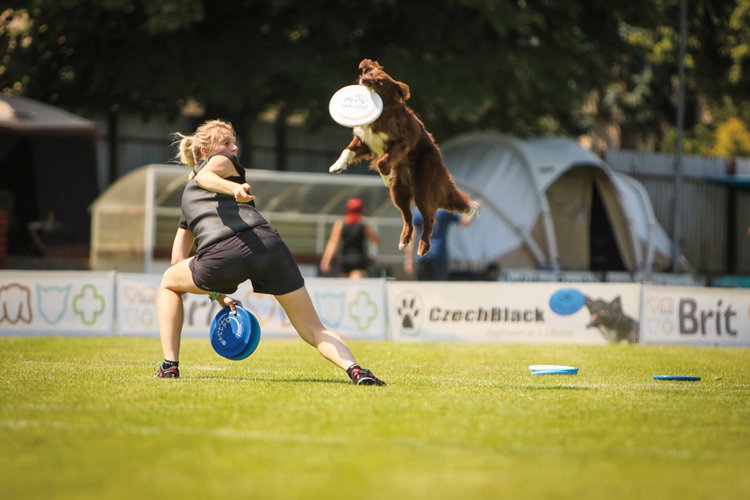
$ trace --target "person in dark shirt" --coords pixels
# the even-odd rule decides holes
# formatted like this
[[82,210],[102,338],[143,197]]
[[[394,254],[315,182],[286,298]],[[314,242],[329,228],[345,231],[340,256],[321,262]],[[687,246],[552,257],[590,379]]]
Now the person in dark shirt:
[[[337,333],[324,327],[315,310],[299,269],[290,251],[278,233],[257,210],[243,169],[237,161],[236,133],[230,123],[219,120],[212,120],[202,124],[191,137],[178,134],[180,161],[193,169],[182,196],[182,217],[173,243],[172,264],[164,273],[158,293],[157,304],[158,322],[164,358],[153,375],[158,378],[179,378],[179,355],[184,313],[182,297],[184,293],[205,294],[235,312],[240,302],[226,294],[234,293],[242,282],[251,280],[254,292],[275,295],[300,337],[318,350],[323,357],[346,372],[356,385],[386,385],[368,370],[359,366],[350,350]],[[194,244],[196,248],[195,256],[189,255]]]
[[379,235],[367,224],[362,220],[363,214],[363,201],[359,198],[351,198],[346,202],[344,218],[335,222],[320,263],[321,270],[325,273],[330,273],[335,255],[340,243],[341,251],[338,257],[340,261],[341,275],[352,278],[360,278],[367,277],[370,260],[367,249],[368,239],[378,245],[382,242]]

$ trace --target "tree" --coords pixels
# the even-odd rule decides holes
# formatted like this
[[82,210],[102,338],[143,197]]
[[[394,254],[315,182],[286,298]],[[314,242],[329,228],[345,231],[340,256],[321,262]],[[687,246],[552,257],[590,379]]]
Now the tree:
[[[246,129],[267,109],[276,110],[281,120],[293,113],[303,113],[311,126],[327,120],[327,101],[336,89],[355,80],[359,60],[366,57],[379,60],[390,74],[412,86],[412,105],[439,139],[470,129],[494,128],[521,137],[543,133],[578,134],[590,126],[579,110],[594,91],[608,101],[601,113],[621,113],[625,123],[633,123],[632,133],[648,134],[662,126],[673,105],[670,85],[674,64],[674,43],[673,13],[678,0],[615,2],[568,0],[477,0],[427,1],[365,0],[358,2],[338,0],[245,0],[241,2],[209,2],[205,0],[29,0],[13,2],[3,15],[1,42],[7,50],[0,63],[0,89],[90,113],[177,113],[190,98],[200,103],[210,116],[224,116]],[[732,56],[723,55],[723,75],[733,67],[740,84],[748,77],[742,73],[746,8],[747,0],[720,0],[720,19],[735,18],[733,26],[716,26],[711,47],[703,47],[697,34],[691,41],[691,57],[697,60],[733,47]],[[690,20],[712,34],[704,25],[710,2]],[[704,81],[698,72],[691,73],[695,86]]]

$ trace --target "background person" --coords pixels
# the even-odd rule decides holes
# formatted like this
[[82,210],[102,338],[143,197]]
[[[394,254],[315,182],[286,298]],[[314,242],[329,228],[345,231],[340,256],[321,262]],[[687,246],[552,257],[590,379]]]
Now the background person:
[[448,239],[449,229],[452,224],[458,224],[462,226],[468,226],[473,220],[477,212],[466,216],[457,214],[441,209],[437,211],[432,234],[430,240],[431,247],[425,256],[417,256],[414,242],[419,241],[424,222],[421,214],[416,208],[412,210],[414,230],[412,235],[412,239],[405,251],[404,270],[410,274],[416,270],[416,278],[421,281],[448,281],[450,276],[448,266],[449,262]]
[[[257,211],[244,170],[237,161],[236,133],[229,122],[214,120],[201,124],[192,136],[179,135],[179,155],[181,162],[193,168],[182,197],[182,217],[173,244],[172,265],[164,272],[157,298],[157,314],[164,360],[157,368],[155,378],[178,378],[180,345],[184,314],[182,297],[183,293],[206,294],[234,312],[241,302],[226,295],[235,292],[239,284],[249,279],[252,283],[254,292],[274,295],[283,308],[300,337],[316,348],[324,358],[346,371],[356,385],[386,385],[368,370],[360,367],[344,341],[334,332],[324,327],[315,310],[298,267],[290,251],[277,232]],[[195,256],[189,256],[194,243],[196,247]]]
[[353,278],[360,278],[367,277],[370,263],[367,246],[369,240],[378,245],[381,243],[381,238],[369,225],[362,220],[363,214],[363,201],[359,198],[351,198],[346,202],[344,218],[336,221],[333,227],[320,264],[321,269],[325,274],[331,271],[331,265],[340,243],[341,251],[338,256],[342,276]]

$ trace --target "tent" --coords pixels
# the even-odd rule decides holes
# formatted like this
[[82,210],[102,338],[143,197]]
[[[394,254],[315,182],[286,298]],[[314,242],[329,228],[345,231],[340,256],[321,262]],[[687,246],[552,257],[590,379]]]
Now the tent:
[[9,226],[8,240],[10,253],[44,253],[46,245],[59,244],[88,244],[90,225],[88,207],[97,195],[96,140],[96,128],[94,123],[52,106],[24,98],[0,95],[0,209],[8,214]]
[[441,148],[447,164],[460,187],[473,197],[481,200],[482,206],[477,218],[469,227],[452,230],[449,247],[453,267],[476,270],[498,265],[500,269],[539,269],[573,271],[609,271],[646,272],[666,270],[670,267],[672,242],[655,218],[649,198],[642,185],[631,177],[614,171],[598,157],[572,140],[561,138],[544,138],[523,140],[496,133],[469,133],[446,142]]

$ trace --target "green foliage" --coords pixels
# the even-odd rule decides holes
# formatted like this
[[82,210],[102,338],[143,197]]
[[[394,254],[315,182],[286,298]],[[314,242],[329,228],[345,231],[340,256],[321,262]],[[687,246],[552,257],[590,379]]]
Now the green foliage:
[[730,158],[737,156],[750,156],[750,132],[743,122],[736,117],[731,117],[716,128],[715,142],[712,153],[717,156]]
[[[86,112],[177,113],[187,100],[196,100],[213,116],[226,116],[242,128],[270,108],[281,114],[303,113],[311,126],[327,120],[327,101],[336,89],[355,80],[361,58],[377,58],[391,74],[412,87],[412,106],[440,139],[471,129],[496,129],[519,136],[553,133],[579,135],[595,125],[591,117],[580,112],[582,104],[599,95],[597,119],[619,123],[625,146],[661,137],[666,124],[674,124],[680,0],[634,0],[627,2],[475,0],[409,1],[380,0],[346,1],[341,0],[209,2],[205,0],[10,0],[0,23],[0,44],[6,49],[0,60],[0,89]],[[737,108],[750,101],[750,76],[746,70],[750,55],[750,0],[689,1],[687,68],[688,130],[700,125],[695,104],[702,99],[713,109],[728,101]],[[747,124],[750,113],[738,114]]]
[[[359,358],[390,384],[385,387],[356,387],[301,340],[262,340],[257,352],[245,361],[233,362],[217,357],[206,339],[184,339],[180,380],[157,380],[150,377],[160,351],[157,338],[0,338],[0,433],[0,481],[4,498],[183,498],[359,499],[551,498],[584,500],[650,498],[747,498],[749,469],[747,409],[750,393],[749,349],[634,345],[486,345],[426,343],[351,342]],[[538,377],[529,375],[528,364],[555,363],[579,366],[577,376]],[[696,374],[704,379],[697,383],[657,382],[652,374]]]
[[646,0],[640,0],[621,7],[571,1],[549,3],[475,0],[432,2],[400,2],[377,0],[358,2],[323,0],[303,2],[278,1],[210,2],[195,0],[167,0],[159,2],[140,0],[35,0],[30,7],[29,46],[13,51],[0,76],[0,87],[61,105],[98,111],[176,112],[187,99],[195,99],[213,114],[245,115],[248,122],[271,106],[284,114],[304,111],[312,124],[325,118],[327,101],[335,89],[356,79],[358,61],[366,57],[378,59],[394,76],[412,85],[413,105],[439,136],[472,128],[497,128],[521,135],[576,128],[574,112],[589,90],[608,82],[610,62],[626,46],[617,31],[622,19],[639,17]]

